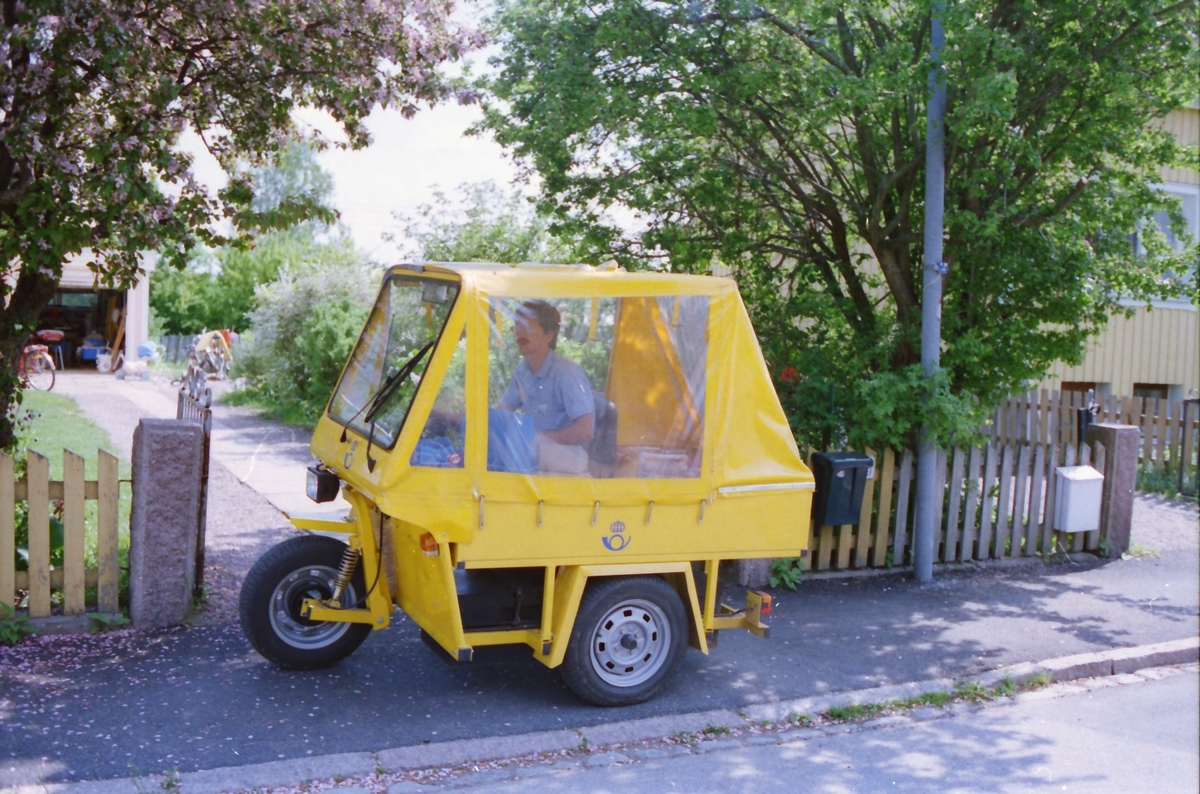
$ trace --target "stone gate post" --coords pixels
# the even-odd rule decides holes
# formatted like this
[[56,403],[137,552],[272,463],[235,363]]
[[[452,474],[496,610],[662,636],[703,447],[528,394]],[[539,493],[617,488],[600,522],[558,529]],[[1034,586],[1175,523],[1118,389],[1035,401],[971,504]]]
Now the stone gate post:
[[130,520],[130,615],[135,629],[152,629],[181,624],[191,614],[201,493],[203,454],[203,430],[198,424],[176,419],[142,419],[134,432],[132,456],[132,500]]
[[1118,557],[1129,549],[1132,519],[1133,497],[1135,488],[1140,435],[1138,427],[1113,423],[1093,424],[1088,427],[1086,441],[1090,444],[1099,443],[1105,447],[1102,500],[1100,526],[1100,538],[1107,541],[1107,557]]

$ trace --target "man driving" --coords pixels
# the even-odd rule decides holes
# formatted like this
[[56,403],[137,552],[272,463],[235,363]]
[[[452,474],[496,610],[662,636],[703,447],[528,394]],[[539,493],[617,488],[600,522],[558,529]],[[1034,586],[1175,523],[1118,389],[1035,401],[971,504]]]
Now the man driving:
[[587,452],[581,447],[594,437],[594,401],[586,373],[576,362],[555,352],[561,320],[558,310],[544,300],[529,300],[518,306],[514,319],[516,341],[523,360],[517,367],[499,403],[500,408],[510,411],[520,410],[532,419],[538,440],[538,466],[539,470],[566,473],[587,473]]

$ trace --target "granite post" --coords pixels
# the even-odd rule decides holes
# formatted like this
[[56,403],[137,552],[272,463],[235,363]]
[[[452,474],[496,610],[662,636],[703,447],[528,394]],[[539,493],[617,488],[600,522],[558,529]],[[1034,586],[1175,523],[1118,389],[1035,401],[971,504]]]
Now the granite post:
[[735,567],[738,585],[742,587],[747,587],[752,589],[768,587],[770,582],[771,567],[772,559],[737,559]]
[[132,456],[132,500],[130,520],[130,615],[135,629],[151,629],[179,625],[191,615],[199,525],[203,456],[203,430],[199,425],[183,420],[161,419],[142,419],[134,432]]
[[1111,423],[1089,425],[1087,432],[1087,444],[1102,444],[1105,450],[1100,528],[1100,539],[1107,540],[1107,557],[1118,557],[1129,548],[1140,436],[1139,429],[1135,426]]

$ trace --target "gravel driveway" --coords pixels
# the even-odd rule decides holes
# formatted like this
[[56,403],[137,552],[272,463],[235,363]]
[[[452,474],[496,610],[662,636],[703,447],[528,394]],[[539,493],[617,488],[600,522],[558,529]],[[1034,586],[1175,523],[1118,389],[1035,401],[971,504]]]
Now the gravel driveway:
[[[238,594],[247,572],[260,555],[294,531],[285,516],[264,497],[245,484],[225,466],[213,458],[210,463],[206,534],[205,582],[208,596],[195,615],[195,622],[202,624],[236,620]],[[133,432],[141,418],[174,418],[174,390],[166,384],[123,384],[111,377],[67,371],[61,374],[57,390],[76,400],[85,414],[107,432],[118,454],[128,461],[131,455]],[[224,406],[215,405],[214,412],[226,410]],[[158,401],[149,400],[148,396],[160,396]],[[148,391],[156,385],[158,394]],[[136,403],[130,396],[140,397]]]

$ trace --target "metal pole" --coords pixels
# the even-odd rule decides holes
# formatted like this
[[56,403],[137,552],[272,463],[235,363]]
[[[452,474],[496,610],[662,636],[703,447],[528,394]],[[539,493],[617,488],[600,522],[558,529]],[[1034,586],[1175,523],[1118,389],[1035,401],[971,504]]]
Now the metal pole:
[[[930,98],[927,109],[925,211],[921,340],[921,360],[926,379],[931,378],[938,372],[940,358],[942,278],[946,270],[943,263],[944,153],[944,117],[946,102],[945,78],[941,68],[941,53],[946,42],[941,17],[944,10],[943,1],[934,4],[931,20],[931,67],[928,77]],[[928,426],[923,426],[920,435],[918,453],[917,494],[913,543],[914,576],[919,581],[932,581],[933,570],[936,506],[941,495],[937,490],[937,462],[936,439]]]

